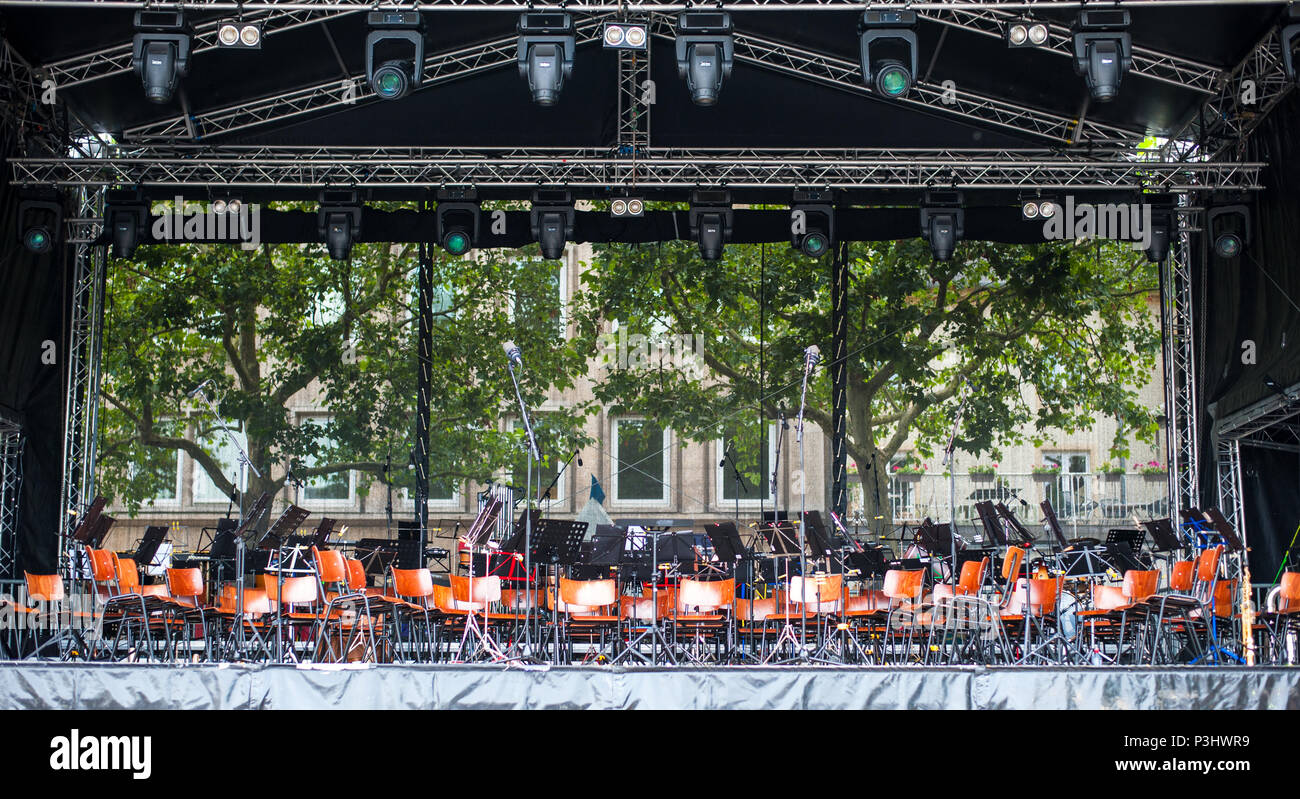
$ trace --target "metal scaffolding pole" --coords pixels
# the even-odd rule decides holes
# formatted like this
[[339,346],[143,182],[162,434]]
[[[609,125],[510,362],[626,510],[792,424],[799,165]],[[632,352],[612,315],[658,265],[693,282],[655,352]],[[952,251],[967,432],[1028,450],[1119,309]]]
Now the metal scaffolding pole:
[[18,536],[17,531],[20,507],[20,496],[22,477],[22,455],[25,443],[25,438],[19,425],[7,419],[0,418],[0,579],[15,579],[17,575],[18,549]]
[[832,386],[832,485],[830,508],[842,519],[846,518],[848,504],[847,449],[847,388],[849,280],[848,247],[844,243],[834,255],[832,261],[832,360],[830,366]]
[[1192,221],[1190,215],[1181,213],[1175,215],[1179,222],[1179,230],[1170,256],[1162,267],[1162,318],[1167,419],[1167,442],[1170,514],[1175,517],[1180,508],[1199,507],[1200,492],[1199,481],[1196,346],[1191,277],[1192,245],[1188,227]]

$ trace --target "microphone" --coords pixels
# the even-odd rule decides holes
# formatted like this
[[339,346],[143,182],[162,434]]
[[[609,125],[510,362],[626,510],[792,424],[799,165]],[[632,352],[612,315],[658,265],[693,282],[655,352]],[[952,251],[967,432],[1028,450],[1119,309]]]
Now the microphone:
[[522,361],[521,352],[518,346],[512,341],[507,341],[502,343],[502,347],[510,362],[517,365],[522,365]]
[[204,388],[212,383],[211,379],[202,382],[193,389],[187,394],[187,398],[192,399],[196,398],[200,394],[202,393]]
[[807,367],[812,367],[819,363],[821,359],[820,350],[817,345],[810,345],[805,351],[805,358]]

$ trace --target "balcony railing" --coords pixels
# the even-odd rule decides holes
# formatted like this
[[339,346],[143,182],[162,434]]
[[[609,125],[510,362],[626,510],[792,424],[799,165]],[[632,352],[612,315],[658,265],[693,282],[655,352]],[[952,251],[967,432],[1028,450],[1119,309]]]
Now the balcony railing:
[[975,523],[975,502],[988,500],[1004,502],[1028,527],[1041,520],[1040,502],[1049,499],[1064,527],[1131,526],[1134,517],[1144,520],[1169,515],[1166,474],[1036,474],[999,472],[986,475],[956,474],[950,487],[950,478],[941,474],[893,475],[890,479],[889,499],[895,524],[923,519],[946,520],[954,517],[950,493],[955,495],[955,517],[959,523]]

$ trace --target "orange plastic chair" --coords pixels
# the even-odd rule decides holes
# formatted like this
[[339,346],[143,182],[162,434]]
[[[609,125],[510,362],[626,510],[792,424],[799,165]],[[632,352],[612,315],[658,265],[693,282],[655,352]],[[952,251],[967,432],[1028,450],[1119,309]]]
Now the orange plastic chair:
[[962,566],[956,586],[941,584],[934,587],[933,597],[936,602],[941,599],[956,596],[972,596],[978,594],[984,579],[984,575],[990,564],[990,559],[986,557],[978,561],[967,561]]
[[1174,592],[1187,594],[1193,590],[1193,578],[1196,561],[1177,561],[1173,566],[1170,577],[1170,589]]

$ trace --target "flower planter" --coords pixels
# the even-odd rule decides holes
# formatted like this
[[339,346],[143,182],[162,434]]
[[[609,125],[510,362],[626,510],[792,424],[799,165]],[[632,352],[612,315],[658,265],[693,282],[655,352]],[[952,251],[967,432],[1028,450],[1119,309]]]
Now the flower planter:
[[1167,479],[1167,471],[1162,471],[1160,472],[1143,472],[1142,475],[1144,479],[1151,481],[1162,481]]
[[1060,476],[1060,472],[1043,472],[1041,473],[1033,473],[1032,476],[1034,480],[1041,482],[1052,482]]
[[1103,480],[1114,482],[1120,480],[1124,474],[1123,472],[1104,472],[1099,474]]
[[919,482],[923,475],[918,473],[908,473],[896,472],[891,475],[892,478],[905,482]]
[[969,476],[972,482],[983,483],[988,483],[993,482],[996,478],[996,473],[970,473]]

